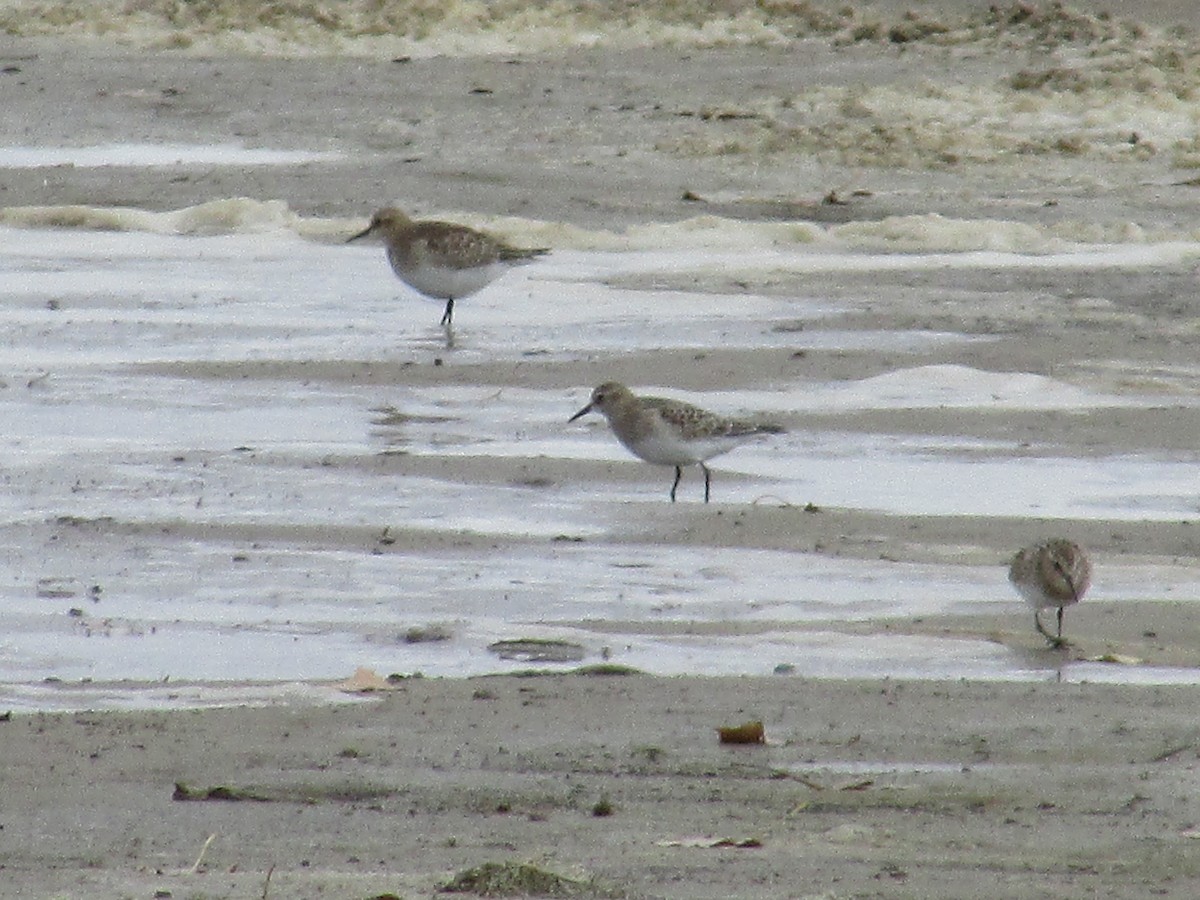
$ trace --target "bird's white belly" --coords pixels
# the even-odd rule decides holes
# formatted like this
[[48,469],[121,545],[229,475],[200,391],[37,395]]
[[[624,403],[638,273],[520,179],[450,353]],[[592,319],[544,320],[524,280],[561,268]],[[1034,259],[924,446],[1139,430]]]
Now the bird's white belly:
[[727,438],[698,439],[687,441],[673,435],[658,433],[644,437],[632,444],[627,445],[631,451],[644,460],[653,464],[674,466],[695,464],[726,452],[738,443]]
[[440,299],[459,299],[476,293],[504,272],[505,268],[502,264],[496,263],[484,266],[462,269],[423,265],[404,270],[395,267],[396,274],[407,284],[425,295]]
[[1067,605],[1074,601],[1067,601],[1061,602],[1049,596],[1036,585],[1025,583],[1015,583],[1016,588],[1028,604],[1036,610],[1054,608]]

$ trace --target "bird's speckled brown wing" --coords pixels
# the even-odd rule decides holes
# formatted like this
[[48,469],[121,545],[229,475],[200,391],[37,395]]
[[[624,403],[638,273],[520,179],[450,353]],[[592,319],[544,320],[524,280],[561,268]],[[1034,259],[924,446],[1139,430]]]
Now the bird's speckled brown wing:
[[461,269],[485,266],[500,260],[500,244],[488,235],[463,226],[450,223],[429,221],[415,224],[410,234],[409,249],[413,262],[442,268]]
[[676,428],[685,439],[694,439],[702,437],[740,437],[758,434],[777,434],[785,431],[781,426],[771,423],[759,423],[730,419],[719,416],[687,403],[655,397],[640,397],[643,407],[655,410],[664,421]]
[[639,400],[643,408],[654,411],[663,421],[677,430],[684,439],[693,439],[727,434],[732,423],[700,408],[683,402],[656,397],[640,397]]
[[528,250],[511,246],[483,232],[458,224],[436,221],[422,221],[415,224],[411,231],[411,251],[413,258],[427,265],[453,269],[475,268],[499,262],[516,262],[549,252],[542,248]]

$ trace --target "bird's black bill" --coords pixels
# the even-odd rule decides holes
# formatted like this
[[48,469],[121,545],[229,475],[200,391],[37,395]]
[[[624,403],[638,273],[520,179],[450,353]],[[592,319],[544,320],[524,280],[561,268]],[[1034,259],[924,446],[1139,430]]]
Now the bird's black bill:
[[362,231],[347,239],[346,243],[353,242],[366,236],[371,233],[374,227],[372,224]]
[[568,421],[568,423],[573,422],[592,411],[593,405],[590,403],[573,415]]

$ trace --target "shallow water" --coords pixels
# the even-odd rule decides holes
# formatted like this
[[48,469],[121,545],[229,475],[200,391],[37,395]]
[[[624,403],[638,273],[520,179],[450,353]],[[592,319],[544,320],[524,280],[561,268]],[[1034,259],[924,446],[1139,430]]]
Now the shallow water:
[[238,145],[141,144],[114,143],[106,145],[80,147],[0,146],[0,168],[41,168],[57,166],[88,167],[106,167],[121,166],[140,167],[214,165],[276,165],[328,161],[338,158],[338,154],[325,152],[285,151],[265,149],[249,149]]
[[[486,649],[496,639],[531,636],[580,642],[588,663],[605,659],[660,673],[770,673],[780,666],[800,675],[1010,679],[1193,680],[1197,672],[1079,663],[1043,666],[988,640],[842,631],[836,623],[1008,610],[1022,624],[1028,613],[1008,588],[1002,566],[831,559],[791,551],[656,543],[645,528],[666,514],[692,514],[701,489],[697,472],[686,473],[677,507],[665,504],[670,473],[633,462],[598,420],[567,424],[591,387],[522,387],[521,365],[703,347],[790,352],[801,335],[805,348],[886,353],[982,340],[948,331],[847,329],[833,324],[845,300],[713,289],[713,271],[789,272],[935,265],[919,254],[879,253],[824,231],[817,240],[729,253],[653,245],[615,253],[566,248],[507,277],[459,306],[457,343],[446,348],[435,305],[408,292],[390,275],[379,248],[308,240],[246,202],[241,225],[222,210],[208,236],[141,230],[146,221],[130,211],[126,231],[0,229],[0,272],[9,290],[0,316],[10,339],[0,353],[5,491],[0,509],[8,576],[0,586],[0,695],[15,706],[208,702],[197,689],[72,690],[81,682],[310,682],[347,676],[359,665],[386,672],[462,675],[524,668]],[[717,504],[778,503],[913,514],[1128,520],[1180,519],[1194,513],[1194,453],[1021,454],[1015,442],[945,434],[899,436],[802,427],[779,438],[749,444],[713,463]],[[731,413],[796,415],[890,409],[1077,411],[1162,404],[1164,395],[1106,391],[1030,373],[901,364],[883,375],[813,384],[743,381],[734,390],[695,394],[664,384],[635,385]],[[1135,266],[1185,259],[1197,249],[1178,244],[1076,247],[1052,253],[962,253],[951,256],[955,267],[1030,269]],[[1131,600],[1196,595],[1194,579],[1176,570],[1103,567],[1092,597]],[[633,277],[695,273],[705,286],[697,290],[615,287]],[[508,387],[457,375],[471,367],[512,365]],[[393,383],[355,377],[370,360],[400,365]],[[404,364],[445,370],[447,378],[404,379]],[[409,642],[409,628],[444,629],[445,641]],[[579,464],[626,476],[561,477]],[[1196,398],[1181,387],[1170,402],[1192,406]],[[246,687],[244,698],[270,697],[270,689]]]

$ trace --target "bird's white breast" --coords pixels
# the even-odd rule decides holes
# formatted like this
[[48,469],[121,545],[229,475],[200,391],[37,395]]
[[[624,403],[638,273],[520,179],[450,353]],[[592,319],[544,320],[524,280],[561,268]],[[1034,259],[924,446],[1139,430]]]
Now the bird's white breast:
[[1036,609],[1055,607],[1061,605],[1048,597],[1038,585],[1024,582],[1012,582],[1017,590],[1029,605]]
[[739,442],[735,439],[721,436],[686,440],[663,424],[634,441],[628,442],[627,446],[637,455],[648,462],[661,465],[690,465],[707,460],[731,449]]
[[440,299],[458,299],[474,294],[501,275],[507,267],[501,263],[494,263],[483,266],[468,268],[448,268],[423,263],[403,269],[393,261],[393,269],[400,279],[418,291],[428,296]]

